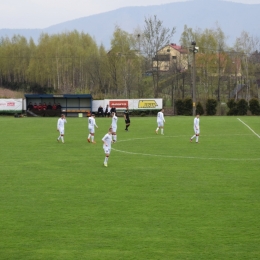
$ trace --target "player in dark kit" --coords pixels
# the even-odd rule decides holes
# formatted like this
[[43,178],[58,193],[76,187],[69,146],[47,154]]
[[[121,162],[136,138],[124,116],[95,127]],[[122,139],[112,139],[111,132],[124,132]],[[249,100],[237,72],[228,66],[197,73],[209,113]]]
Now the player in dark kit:
[[130,126],[130,122],[129,113],[128,107],[126,107],[126,109],[124,113],[124,117],[126,126],[125,130],[128,131],[128,127]]

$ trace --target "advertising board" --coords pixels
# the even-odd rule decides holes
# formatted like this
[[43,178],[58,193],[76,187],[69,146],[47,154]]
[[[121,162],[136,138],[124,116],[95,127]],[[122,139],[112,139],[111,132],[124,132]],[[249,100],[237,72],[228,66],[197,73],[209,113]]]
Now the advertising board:
[[0,99],[0,112],[22,112],[23,108],[23,99]]
[[97,111],[99,106],[103,107],[104,109],[108,104],[110,108],[115,107],[119,112],[119,110],[123,110],[127,107],[131,110],[148,110],[153,109],[157,110],[162,108],[163,106],[163,100],[161,99],[148,98],[146,99],[113,99],[97,100],[93,100],[92,103],[92,110],[93,112]]

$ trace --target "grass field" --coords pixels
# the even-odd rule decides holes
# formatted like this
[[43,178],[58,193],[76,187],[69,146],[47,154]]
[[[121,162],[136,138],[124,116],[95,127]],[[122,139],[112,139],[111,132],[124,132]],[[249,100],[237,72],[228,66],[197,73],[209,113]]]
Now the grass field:
[[87,118],[69,118],[65,130],[65,144],[57,143],[58,133],[56,129],[57,118],[24,118],[0,117],[0,259],[32,259],[62,259],[143,260],[197,259],[201,260],[218,259],[260,259],[260,137],[260,124],[259,117],[240,117],[244,124],[235,117],[201,117],[201,134],[199,144],[190,143],[189,139],[193,132],[193,117],[166,117],[165,135],[155,135],[156,118],[131,118],[131,125],[128,132],[124,132],[124,119],[119,117],[118,128],[118,141],[114,146],[106,169],[103,165],[104,157],[101,139],[107,131],[112,119],[97,117],[96,144],[90,144],[86,141],[87,133]]

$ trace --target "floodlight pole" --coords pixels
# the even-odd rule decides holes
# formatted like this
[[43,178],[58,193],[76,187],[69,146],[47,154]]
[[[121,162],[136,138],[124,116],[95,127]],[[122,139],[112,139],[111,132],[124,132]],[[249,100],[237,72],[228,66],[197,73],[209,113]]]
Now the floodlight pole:
[[193,72],[192,77],[193,75],[192,80],[193,86],[192,90],[193,90],[192,94],[193,106],[193,116],[196,116],[196,63],[195,58],[196,50],[195,45],[196,47],[196,43],[194,40],[191,44],[193,45],[192,52],[193,50]]

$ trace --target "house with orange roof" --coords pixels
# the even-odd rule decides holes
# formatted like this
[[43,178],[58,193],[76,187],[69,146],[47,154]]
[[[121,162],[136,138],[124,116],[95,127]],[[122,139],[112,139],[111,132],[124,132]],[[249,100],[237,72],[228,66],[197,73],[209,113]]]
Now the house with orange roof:
[[153,59],[153,70],[158,70],[163,72],[172,71],[178,70],[176,71],[184,71],[188,69],[188,49],[185,48],[174,43],[170,43],[172,44],[167,45],[158,51],[156,56]]

